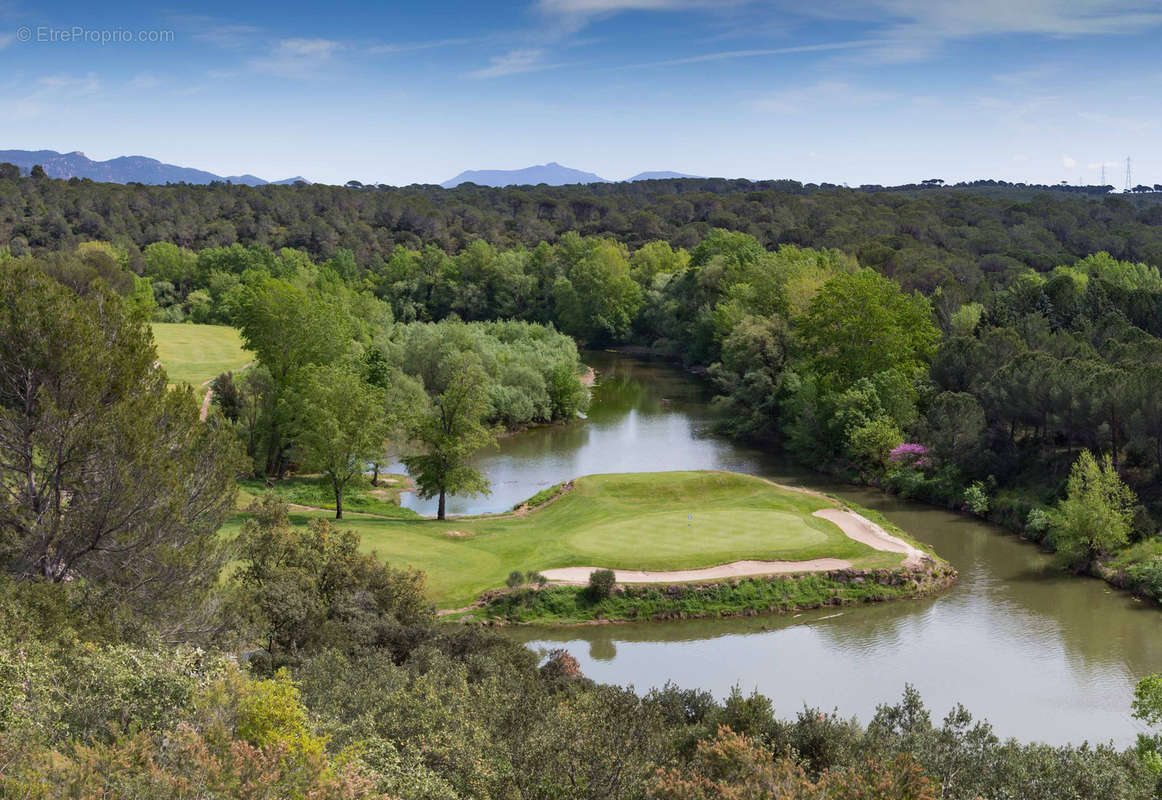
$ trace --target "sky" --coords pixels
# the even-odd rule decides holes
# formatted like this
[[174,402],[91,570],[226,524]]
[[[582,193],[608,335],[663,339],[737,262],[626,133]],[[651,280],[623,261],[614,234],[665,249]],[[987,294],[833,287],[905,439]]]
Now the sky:
[[1104,163],[1108,182],[1120,188],[1131,156],[1134,183],[1162,183],[1162,2],[1126,0],[477,0],[381,3],[203,2],[193,5],[0,0],[0,149],[80,150],[96,160],[139,154],[224,175],[250,173],[272,180],[298,175],[328,183],[438,183],[466,169],[510,169],[554,161],[616,180],[647,170],[670,170],[706,176],[797,179],[806,182],[899,184],[928,178],[1098,184]]

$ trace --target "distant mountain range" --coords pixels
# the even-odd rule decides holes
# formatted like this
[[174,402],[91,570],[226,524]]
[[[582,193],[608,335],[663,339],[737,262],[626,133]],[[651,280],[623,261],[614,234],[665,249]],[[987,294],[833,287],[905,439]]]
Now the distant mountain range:
[[[612,182],[596,174],[567,167],[555,162],[550,162],[543,165],[535,165],[521,169],[507,170],[467,170],[440,185],[445,188],[451,188],[467,182],[483,186],[498,187],[513,185],[531,185],[544,184],[556,186],[561,185]],[[642,180],[699,177],[670,171],[656,171],[654,172],[642,172],[626,180],[630,182]]]
[[558,185],[593,183],[605,183],[609,181],[595,174],[566,167],[555,162],[551,162],[543,165],[536,165],[516,170],[467,170],[440,185],[445,188],[452,188],[463,183],[470,182],[478,185],[494,187],[513,185],[535,185],[539,184]]
[[[63,179],[78,177],[101,182],[157,184],[176,183],[206,184],[215,181],[256,186],[272,183],[252,175],[220,176],[206,171],[164,163],[144,156],[123,156],[104,161],[93,161],[79,151],[64,153],[48,150],[31,151],[25,150],[0,150],[0,161],[14,164],[26,173],[34,166],[40,165],[49,177]],[[310,183],[303,178],[297,177],[272,182],[276,184],[292,184],[298,181]]]
[[[102,161],[94,161],[79,151],[64,153],[48,150],[0,150],[0,163],[14,163],[25,175],[35,166],[40,165],[49,177],[61,179],[86,178],[99,182],[159,184],[174,183],[205,184],[213,182],[229,182],[246,186],[285,185],[309,181],[299,176],[271,182],[251,174],[222,176],[207,171],[165,163],[155,159],[142,156],[124,156]],[[466,182],[492,187],[547,184],[552,186],[613,182],[594,173],[571,168],[555,162],[511,170],[467,170],[440,185],[445,188],[452,188]],[[628,178],[627,182],[650,180],[701,177],[672,171],[646,171]]]

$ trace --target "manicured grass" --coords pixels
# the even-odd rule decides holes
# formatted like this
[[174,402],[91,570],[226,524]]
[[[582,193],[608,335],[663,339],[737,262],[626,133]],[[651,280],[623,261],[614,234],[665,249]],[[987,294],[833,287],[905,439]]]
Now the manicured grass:
[[152,323],[153,334],[157,345],[159,359],[165,368],[171,384],[188,383],[197,388],[225,371],[237,371],[254,359],[253,354],[244,349],[239,331],[234,328],[225,326],[176,323]]
[[[266,493],[274,493],[287,503],[334,510],[335,504],[333,489],[329,480],[321,476],[306,475],[272,481],[269,487],[263,479],[247,479],[239,482],[239,496],[240,508],[245,508],[253,498]],[[378,486],[372,486],[368,477],[353,479],[346,487],[343,498],[344,512],[360,512],[400,518],[419,519],[418,515],[409,509],[401,508],[399,504],[400,490],[411,484],[407,476],[381,473]]]
[[[445,521],[376,519],[352,516],[340,524],[361,534],[363,547],[396,566],[411,566],[427,572],[430,596],[440,607],[460,607],[473,601],[485,590],[501,587],[510,572],[588,565],[627,569],[661,570],[706,567],[743,559],[798,560],[828,557],[850,560],[857,568],[891,567],[899,564],[900,555],[879,552],[846,537],[834,523],[810,516],[813,511],[835,505],[826,499],[777,487],[757,478],[728,472],[669,472],[588,476],[575,480],[572,491],[529,514],[456,518]],[[304,524],[309,514],[295,517]]]

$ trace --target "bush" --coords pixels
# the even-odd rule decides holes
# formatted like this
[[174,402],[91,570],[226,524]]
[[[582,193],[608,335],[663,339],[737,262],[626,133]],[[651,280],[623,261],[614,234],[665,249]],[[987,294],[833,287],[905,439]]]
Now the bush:
[[1131,565],[1127,570],[1127,576],[1130,582],[1131,588],[1154,598],[1162,598],[1162,559],[1153,558],[1149,560]]
[[615,573],[609,569],[602,569],[591,572],[589,577],[588,590],[591,599],[595,601],[600,601],[608,598],[611,594],[616,582]]
[[1051,525],[1052,520],[1049,512],[1042,508],[1033,508],[1028,514],[1026,519],[1025,530],[1028,535],[1036,541],[1040,541],[1048,531]]
[[988,512],[989,506],[989,497],[983,483],[979,481],[975,481],[964,491],[964,501],[967,508],[974,514],[979,516],[983,516]]
[[521,585],[525,582],[525,576],[520,570],[513,570],[508,576],[506,580],[506,585],[510,588],[515,588]]

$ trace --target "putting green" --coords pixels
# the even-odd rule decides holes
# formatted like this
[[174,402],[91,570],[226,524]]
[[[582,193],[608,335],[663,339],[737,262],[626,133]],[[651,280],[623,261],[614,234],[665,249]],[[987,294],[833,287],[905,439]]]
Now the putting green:
[[[445,521],[388,519],[350,515],[338,524],[361,535],[362,547],[398,567],[409,566],[425,571],[430,597],[443,608],[468,605],[484,591],[501,586],[511,571],[529,572],[561,567],[594,565],[629,570],[677,570],[714,566],[739,560],[803,561],[827,557],[848,560],[857,568],[898,566],[901,554],[881,552],[848,537],[832,522],[811,516],[814,511],[837,506],[827,498],[778,487],[758,478],[734,473],[704,471],[596,475],[575,479],[572,491],[530,513],[449,519]],[[328,516],[324,511],[292,515],[297,524],[305,524],[309,516]]]
[[631,529],[622,521],[613,521],[575,532],[569,538],[569,544],[580,554],[591,554],[600,563],[601,557],[628,547],[648,548],[651,558],[679,558],[694,551],[709,556],[715,553],[734,556],[759,548],[768,552],[775,547],[785,547],[788,551],[824,544],[828,541],[827,529],[835,525],[824,520],[781,511],[765,509],[726,509],[703,512],[670,511],[638,516]]

